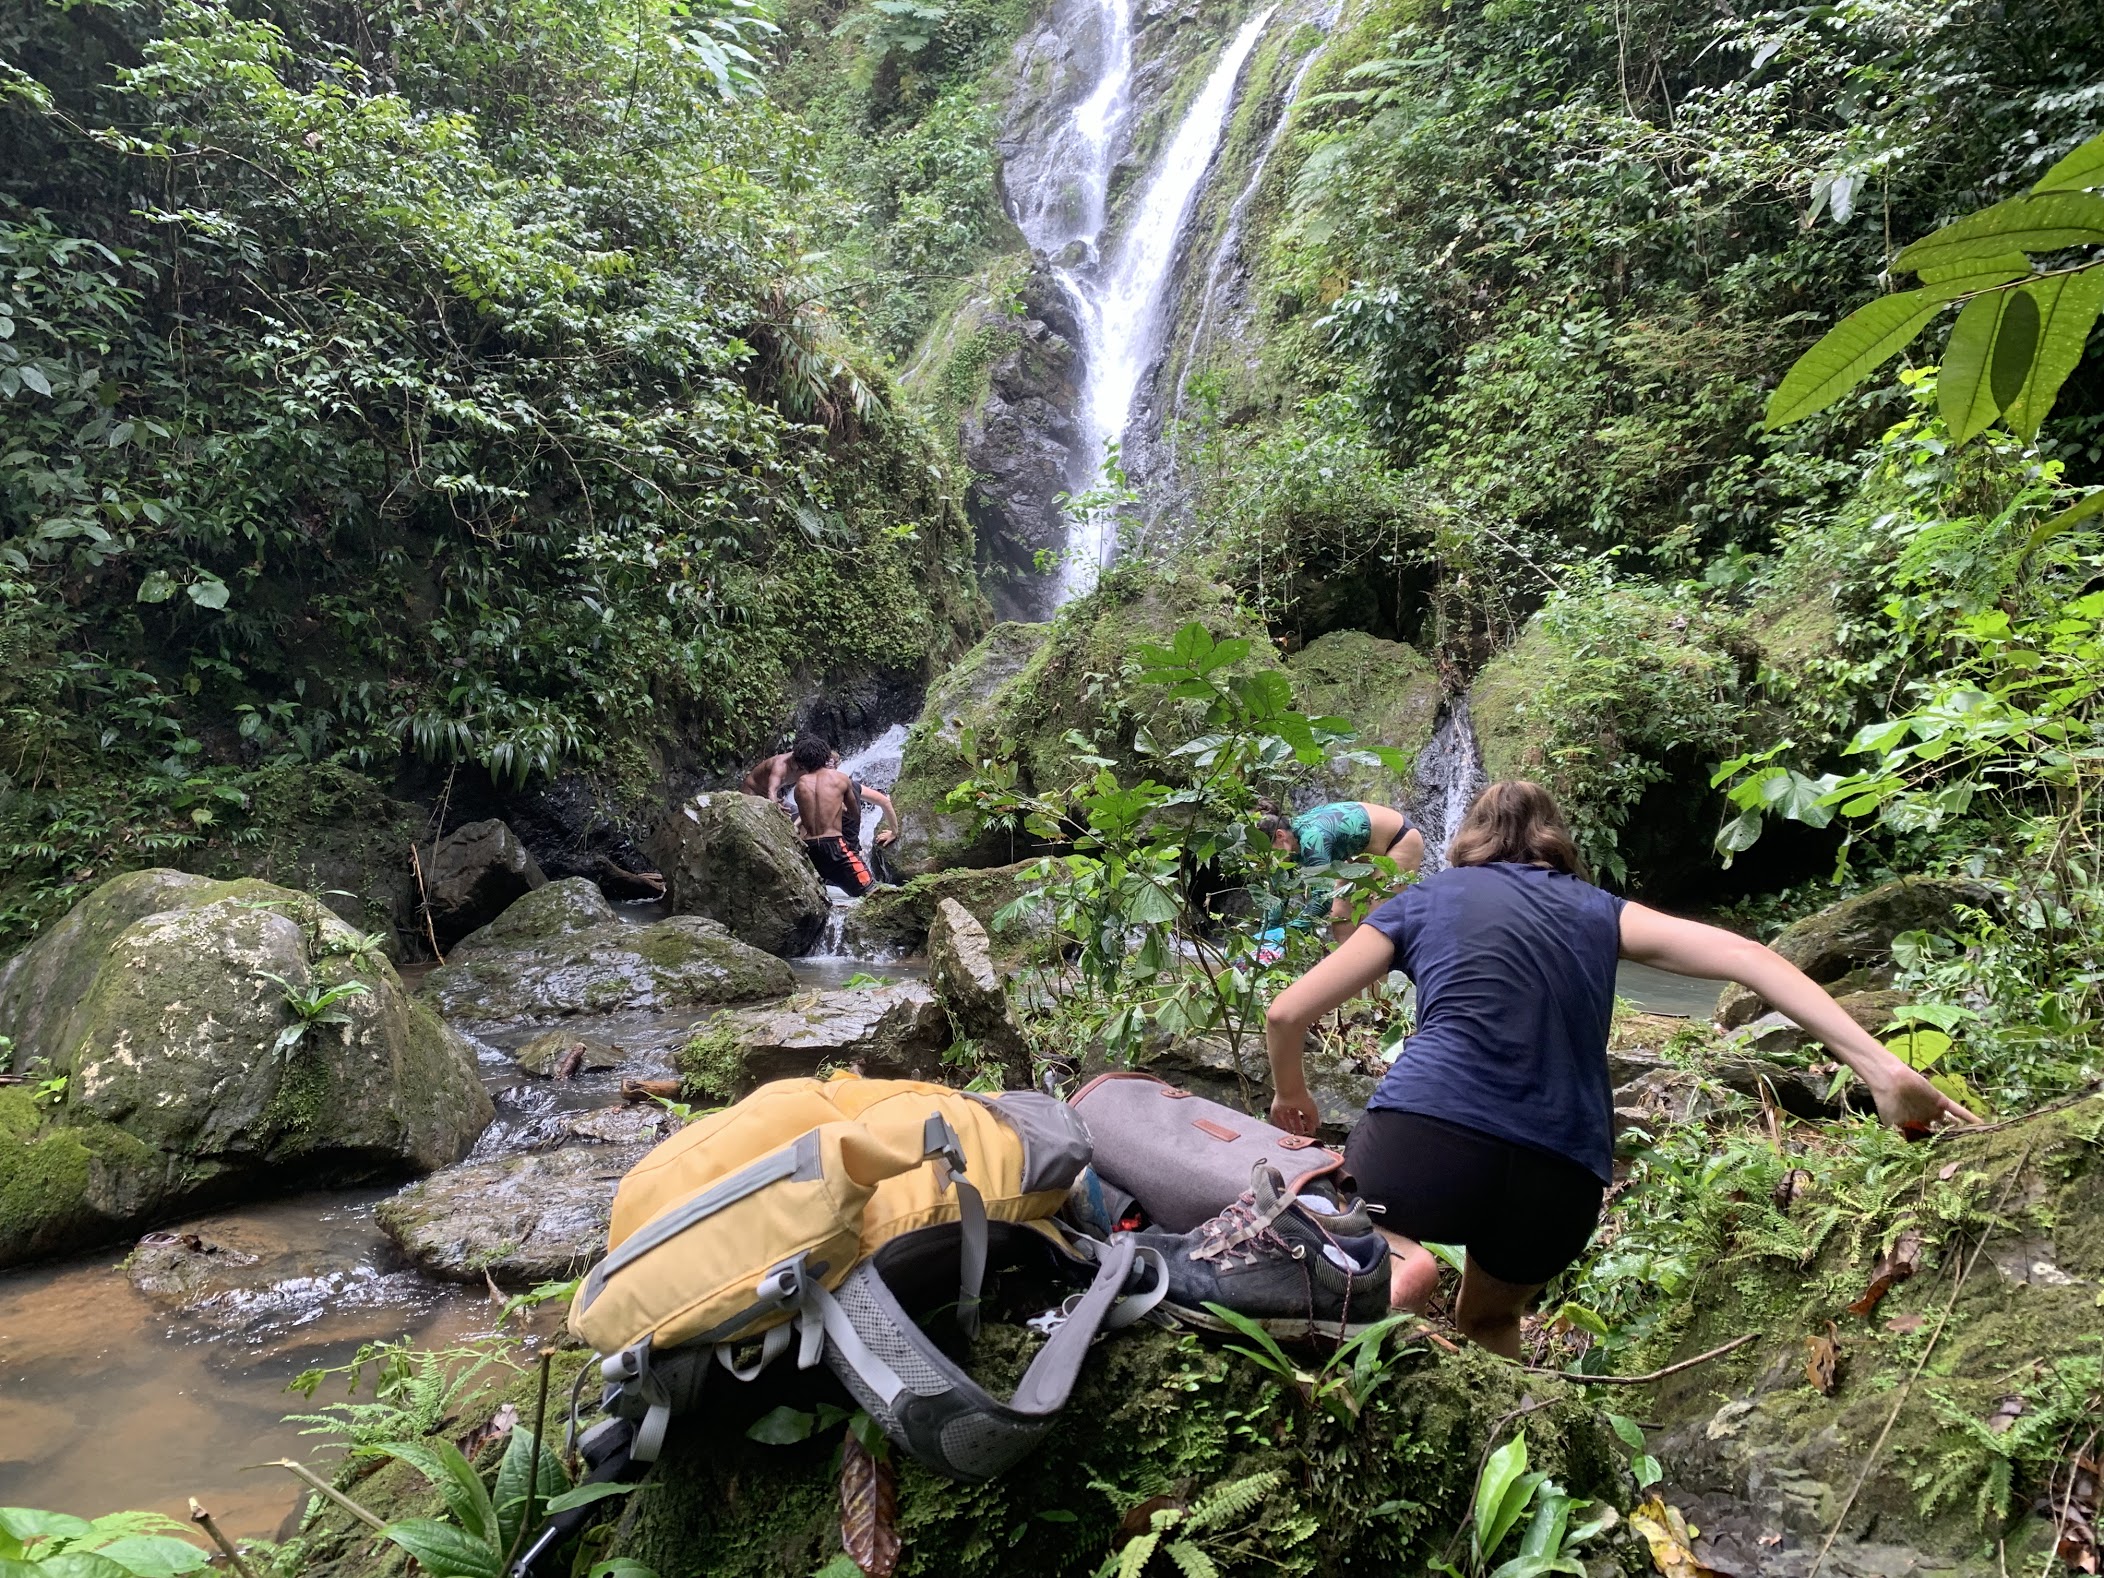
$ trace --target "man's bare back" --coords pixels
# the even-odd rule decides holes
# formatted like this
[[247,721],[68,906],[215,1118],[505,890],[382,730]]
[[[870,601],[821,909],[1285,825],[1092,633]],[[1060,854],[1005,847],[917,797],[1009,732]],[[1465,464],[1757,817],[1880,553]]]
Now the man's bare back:
[[777,799],[785,787],[794,782],[799,770],[793,765],[791,752],[782,752],[763,759],[753,767],[741,784],[742,792],[770,800]]
[[831,766],[804,773],[797,781],[794,791],[802,837],[807,841],[836,836],[844,836],[844,820],[849,814],[852,782],[848,775]]

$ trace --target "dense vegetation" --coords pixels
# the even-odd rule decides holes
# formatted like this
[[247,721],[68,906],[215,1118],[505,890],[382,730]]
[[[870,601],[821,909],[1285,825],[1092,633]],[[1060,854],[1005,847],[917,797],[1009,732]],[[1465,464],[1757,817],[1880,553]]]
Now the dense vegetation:
[[392,780],[399,761],[469,769],[505,786],[581,767],[629,795],[767,742],[802,693],[889,675],[914,683],[977,618],[967,530],[920,436],[834,325],[809,257],[812,220],[836,205],[807,172],[808,135],[760,92],[754,67],[774,28],[744,7],[302,8],[264,18],[218,4],[54,7],[25,2],[0,21],[1,248],[10,267],[0,346],[8,441],[0,458],[5,907],[0,933],[19,937],[96,874],[250,835],[253,772],[274,762],[337,763]]

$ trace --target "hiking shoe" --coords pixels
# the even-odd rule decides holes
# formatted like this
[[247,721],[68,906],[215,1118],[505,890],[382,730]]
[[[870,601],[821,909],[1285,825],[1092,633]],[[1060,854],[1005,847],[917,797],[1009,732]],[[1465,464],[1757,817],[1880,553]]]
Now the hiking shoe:
[[1188,1233],[1144,1232],[1134,1235],[1140,1245],[1160,1250],[1168,1266],[1169,1288],[1163,1304],[1187,1324],[1224,1332],[1233,1329],[1203,1307],[1214,1303],[1249,1318],[1276,1337],[1349,1337],[1389,1314],[1389,1250],[1358,1203],[1303,1200],[1287,1194],[1280,1171],[1261,1161],[1252,1171],[1252,1188],[1217,1216]]

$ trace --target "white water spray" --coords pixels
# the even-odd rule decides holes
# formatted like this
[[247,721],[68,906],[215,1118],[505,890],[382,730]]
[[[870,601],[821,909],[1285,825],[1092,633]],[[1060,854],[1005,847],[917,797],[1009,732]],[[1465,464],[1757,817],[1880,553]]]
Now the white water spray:
[[1418,756],[1415,767],[1416,793],[1413,810],[1428,842],[1423,871],[1428,876],[1444,868],[1446,850],[1486,780],[1480,750],[1471,722],[1466,697],[1455,697],[1441,717],[1432,738]]
[[[1081,309],[1087,363],[1079,412],[1092,483],[1100,480],[1109,445],[1123,438],[1143,376],[1158,354],[1167,284],[1185,224],[1222,138],[1243,67],[1276,9],[1274,4],[1244,24],[1227,48],[1175,131],[1128,222],[1113,256],[1092,277],[1061,271],[1062,280]],[[1090,591],[1115,548],[1115,512],[1101,509],[1074,524],[1057,599],[1062,603]]]

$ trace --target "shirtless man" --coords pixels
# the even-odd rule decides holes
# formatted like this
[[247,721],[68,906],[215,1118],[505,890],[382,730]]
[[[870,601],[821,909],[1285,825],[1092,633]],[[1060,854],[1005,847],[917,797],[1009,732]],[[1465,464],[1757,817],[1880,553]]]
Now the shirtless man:
[[[1320,867],[1372,854],[1387,855],[1404,874],[1419,869],[1425,854],[1425,838],[1405,811],[1373,802],[1340,802],[1318,806],[1289,819],[1271,813],[1260,818],[1257,826],[1279,852],[1290,856],[1301,869]],[[1328,919],[1333,939],[1340,944],[1358,928],[1350,913],[1349,895],[1340,883],[1330,898],[1316,897],[1305,908],[1310,919]]]
[[794,766],[793,749],[761,759],[750,771],[740,785],[742,792],[770,800],[779,800],[796,782],[801,770]]
[[795,770],[794,794],[805,847],[821,879],[858,898],[874,887],[874,879],[855,845],[843,833],[850,819],[856,816],[854,782],[831,763],[832,753],[828,743],[808,735],[799,737],[790,754]]

